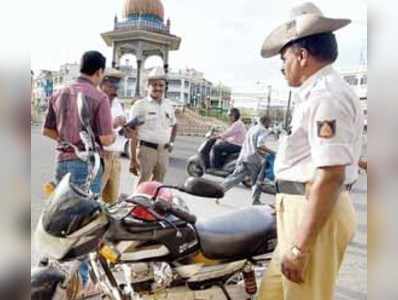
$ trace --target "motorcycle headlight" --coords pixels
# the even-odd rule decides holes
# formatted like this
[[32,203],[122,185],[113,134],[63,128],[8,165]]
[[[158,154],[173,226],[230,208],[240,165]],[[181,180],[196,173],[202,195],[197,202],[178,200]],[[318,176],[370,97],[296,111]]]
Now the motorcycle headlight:
[[36,246],[43,254],[56,259],[62,259],[67,253],[71,248],[76,241],[76,240],[68,238],[63,238],[55,237],[51,235],[46,232],[42,223],[42,218],[40,218],[34,234],[34,239]]
[[78,230],[64,238],[51,235],[46,231],[42,223],[42,218],[39,220],[34,236],[36,246],[43,254],[56,259],[63,259],[68,252],[73,248],[90,239],[91,239],[90,234],[95,231],[99,228],[105,226],[108,222],[108,221],[105,215],[101,214],[94,220],[90,223]]

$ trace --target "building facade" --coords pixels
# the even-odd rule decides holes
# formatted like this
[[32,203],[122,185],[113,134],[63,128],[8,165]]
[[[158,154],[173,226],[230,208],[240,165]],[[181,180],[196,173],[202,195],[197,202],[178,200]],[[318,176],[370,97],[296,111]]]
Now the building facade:
[[262,114],[266,113],[269,108],[269,115],[274,122],[281,122],[284,120],[288,104],[288,95],[286,98],[277,91],[273,90],[270,96],[262,91],[244,92],[234,92],[232,95],[232,106],[241,109],[242,118],[248,123],[255,118]]
[[[205,78],[203,73],[191,68],[187,68],[179,71],[170,71],[168,74],[168,87],[167,98],[180,105],[195,108],[205,106],[206,99],[210,99],[212,83]],[[125,76],[120,85],[119,94],[120,98],[129,101],[134,97],[136,85],[136,69],[130,66],[120,66],[120,70],[125,74]],[[142,74],[144,95],[146,95],[147,77],[151,69],[145,69]]]
[[232,93],[232,89],[229,87],[221,83],[220,83],[215,86],[213,86],[211,90],[210,101],[210,108],[213,110],[218,110],[222,112],[226,112],[231,107]]
[[75,63],[68,63],[63,65],[56,71],[45,70],[41,70],[38,74],[33,77],[32,88],[32,100],[35,106],[45,110],[48,104],[48,100],[55,92],[64,87],[72,83],[78,78],[80,69],[79,64]]
[[[214,86],[210,81],[206,79],[204,73],[192,68],[188,68],[176,71],[171,70],[168,74],[168,86],[167,97],[171,100],[178,106],[183,106],[195,109],[215,110],[225,112],[231,107],[231,89],[225,85],[221,84]],[[58,71],[43,71],[37,76],[35,76],[33,91],[35,96],[43,101],[54,92],[74,82],[80,75],[79,71],[80,67],[78,63],[67,63],[59,67]],[[118,91],[120,100],[125,104],[130,105],[134,99],[136,94],[137,69],[130,65],[121,65],[118,69],[124,73],[124,77],[122,80]],[[147,77],[152,69],[148,69],[142,70],[141,85],[143,95],[147,95]]]
[[33,76],[32,85],[32,103],[36,108],[40,108],[46,106],[48,97],[51,97],[54,92],[55,88],[54,83],[54,77],[56,72],[48,70],[41,70],[37,75]]
[[359,98],[361,102],[362,107],[365,118],[365,122],[364,126],[367,130],[368,116],[368,108],[367,91],[368,87],[367,82],[367,66],[360,66],[356,68],[341,70],[340,73],[344,80],[352,87]]

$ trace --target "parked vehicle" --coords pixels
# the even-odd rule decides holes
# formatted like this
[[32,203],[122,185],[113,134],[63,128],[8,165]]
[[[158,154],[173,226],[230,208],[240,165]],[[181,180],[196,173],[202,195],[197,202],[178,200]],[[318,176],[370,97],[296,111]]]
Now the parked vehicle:
[[[79,96],[79,113],[84,128],[81,135],[86,150],[82,152],[75,148],[79,158],[88,162],[90,171],[84,188],[75,187],[70,181],[70,174],[66,175],[58,185],[41,215],[33,238],[39,250],[48,257],[31,273],[31,299],[76,299],[80,287],[77,273],[82,260],[89,260],[92,271],[92,279],[100,284],[105,298],[119,300],[126,299],[137,300],[148,294],[152,295],[160,291],[170,292],[177,288],[187,291],[194,290],[203,290],[215,285],[220,287],[227,299],[231,299],[226,285],[242,283],[249,297],[257,292],[255,266],[264,264],[265,256],[274,250],[276,242],[276,223],[274,213],[270,207],[253,207],[239,210],[207,220],[199,220],[185,208],[183,199],[173,196],[170,190],[177,190],[181,192],[202,197],[219,198],[223,197],[223,188],[218,184],[202,178],[188,178],[183,186],[170,186],[159,184],[150,192],[137,188],[138,192],[130,196],[122,196],[116,204],[109,206],[98,199],[88,188],[98,172],[100,161],[82,97]],[[124,277],[120,280],[120,275],[122,271]]]
[[[205,135],[205,139],[200,146],[197,153],[189,158],[187,163],[186,170],[189,176],[196,177],[201,177],[206,174],[221,177],[226,177],[233,173],[235,169],[236,163],[239,156],[239,153],[228,154],[223,165],[220,169],[214,169],[210,168],[210,153],[211,149],[214,145],[216,143],[217,139],[213,137],[216,130],[213,128]],[[251,178],[248,176],[242,183],[247,187],[251,187],[252,185]]]

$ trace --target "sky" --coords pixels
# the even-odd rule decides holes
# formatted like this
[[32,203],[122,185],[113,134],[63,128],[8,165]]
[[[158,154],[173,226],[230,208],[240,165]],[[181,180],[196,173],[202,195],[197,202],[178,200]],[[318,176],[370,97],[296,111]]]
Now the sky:
[[[187,67],[194,68],[204,73],[206,78],[214,83],[222,82],[232,87],[234,91],[242,92],[265,89],[269,83],[276,88],[283,88],[286,84],[279,71],[281,65],[279,57],[264,60],[260,55],[261,46],[267,34],[287,20],[290,6],[300,2],[287,0],[272,1],[258,0],[162,0],[165,10],[165,18],[171,19],[171,32],[182,38],[180,50],[170,52],[169,62],[171,69],[176,70]],[[34,13],[31,17],[31,30],[30,42],[31,66],[33,70],[47,69],[56,70],[64,63],[78,62],[82,53],[87,50],[99,50],[108,57],[107,65],[111,64],[111,48],[107,47],[99,34],[112,30],[115,15],[121,16],[124,0],[39,0],[35,2]],[[336,63],[337,68],[351,68],[359,65],[362,50],[366,56],[367,38],[367,12],[366,5],[362,0],[336,1],[319,0],[313,2],[320,7],[324,14],[329,17],[349,18],[353,20],[352,24],[336,32],[339,45],[339,58]],[[158,63],[154,58],[145,67]]]

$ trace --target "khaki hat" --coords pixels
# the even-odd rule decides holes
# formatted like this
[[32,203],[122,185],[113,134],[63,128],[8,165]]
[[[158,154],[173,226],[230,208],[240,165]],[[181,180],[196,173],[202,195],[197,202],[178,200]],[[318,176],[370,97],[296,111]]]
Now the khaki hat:
[[319,8],[311,2],[306,2],[292,8],[290,14],[290,21],[289,21],[278,27],[268,35],[264,42],[261,50],[261,54],[265,59],[279,54],[283,47],[295,40],[311,35],[335,31],[351,23],[351,19],[337,19],[325,17]]
[[153,80],[167,80],[167,75],[165,73],[163,68],[161,67],[155,67],[149,72],[148,77],[148,81]]
[[104,80],[111,79],[121,80],[125,76],[124,73],[114,68],[108,68],[110,69],[106,69],[104,75]]

